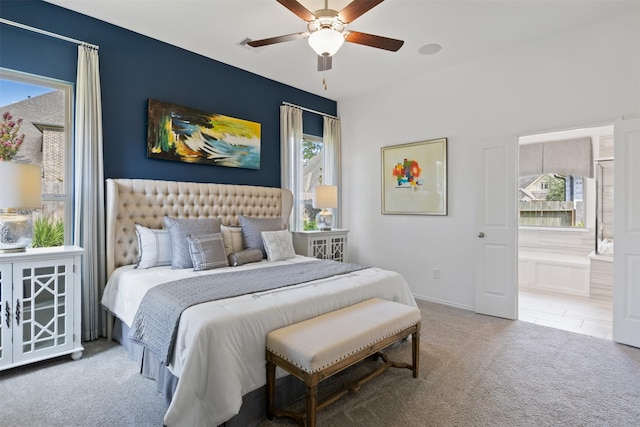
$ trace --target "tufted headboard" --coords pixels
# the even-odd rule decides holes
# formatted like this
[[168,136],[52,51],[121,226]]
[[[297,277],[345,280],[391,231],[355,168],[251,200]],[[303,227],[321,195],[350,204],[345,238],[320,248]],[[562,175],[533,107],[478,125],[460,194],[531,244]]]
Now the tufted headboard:
[[255,186],[134,179],[106,179],[106,239],[107,279],[114,269],[121,266],[135,263],[138,255],[138,244],[135,231],[135,224],[158,229],[163,228],[163,217],[196,218],[221,217],[224,225],[239,226],[239,215],[255,217],[282,218],[284,224],[288,224],[293,202],[293,195],[289,190],[277,188]]

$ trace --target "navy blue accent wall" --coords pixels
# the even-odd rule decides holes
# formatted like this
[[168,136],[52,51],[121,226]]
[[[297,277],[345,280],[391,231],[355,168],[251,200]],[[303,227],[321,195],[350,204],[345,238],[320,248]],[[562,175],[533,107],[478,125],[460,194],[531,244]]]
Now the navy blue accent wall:
[[[1,0],[0,16],[9,20],[88,42],[99,46],[103,115],[104,169],[106,178],[137,178],[275,186],[280,186],[280,151],[279,106],[285,101],[336,116],[336,102],[256,75],[98,20],[40,1],[21,1]],[[261,165],[259,170],[233,168],[150,159],[146,158],[146,105],[149,98],[261,123]],[[77,45],[0,23],[0,66],[6,68],[73,82],[76,77]],[[304,112],[304,133],[322,136],[322,116]]]

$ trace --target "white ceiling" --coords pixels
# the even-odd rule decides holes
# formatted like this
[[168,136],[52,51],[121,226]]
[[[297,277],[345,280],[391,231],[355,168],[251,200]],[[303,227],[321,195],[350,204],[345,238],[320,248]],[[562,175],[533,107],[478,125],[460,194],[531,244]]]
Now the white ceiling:
[[[323,73],[316,71],[316,56],[305,40],[290,41],[257,49],[239,46],[245,38],[258,39],[306,31],[306,23],[274,0],[45,0],[52,3],[168,43],[219,61],[327,98],[338,100],[356,95],[502,50],[623,13],[638,12],[639,0],[386,0],[348,25],[348,29],[405,40],[404,46],[396,53],[346,42],[333,59],[333,69]],[[433,55],[422,55],[417,52],[421,46],[434,43],[441,45],[443,50]],[[299,0],[307,9],[313,11],[323,8],[324,0]],[[350,0],[329,0],[329,8],[341,10]],[[327,83],[327,89],[321,84],[324,76]]]

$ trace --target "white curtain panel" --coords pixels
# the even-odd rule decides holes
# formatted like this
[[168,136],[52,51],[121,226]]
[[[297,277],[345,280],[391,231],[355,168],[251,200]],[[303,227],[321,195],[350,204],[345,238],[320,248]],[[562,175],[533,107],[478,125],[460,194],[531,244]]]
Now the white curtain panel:
[[338,208],[334,210],[334,225],[337,229],[341,223],[340,217],[341,207],[341,179],[340,175],[341,167],[341,124],[340,119],[324,116],[323,123],[324,171],[324,183],[328,185],[338,185]]
[[78,58],[76,88],[75,134],[75,192],[74,215],[74,244],[84,248],[82,267],[82,339],[86,341],[95,339],[106,334],[106,314],[99,304],[105,285],[106,268],[105,261],[104,202],[104,186],[101,96],[100,83],[98,50],[90,46],[80,45],[78,49]]
[[302,219],[304,207],[302,203],[303,197],[302,179],[295,179],[300,176],[300,162],[296,161],[295,156],[301,152],[303,133],[302,110],[298,108],[286,105],[281,105],[280,110],[281,144],[281,187],[290,190],[294,195],[294,204],[290,220],[290,229],[294,231],[303,229]]

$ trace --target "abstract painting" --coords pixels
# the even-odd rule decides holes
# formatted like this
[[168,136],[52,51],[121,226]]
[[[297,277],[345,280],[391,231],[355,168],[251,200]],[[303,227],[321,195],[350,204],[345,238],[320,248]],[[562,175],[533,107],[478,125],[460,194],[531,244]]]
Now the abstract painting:
[[447,138],[431,140],[385,147],[381,148],[382,170],[382,214],[391,214],[442,215],[447,215]]
[[209,113],[186,107],[149,99],[148,103],[147,156],[149,158],[215,165],[239,168],[260,169],[260,161],[261,125],[258,123],[213,113]]

